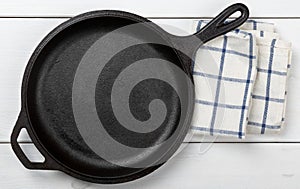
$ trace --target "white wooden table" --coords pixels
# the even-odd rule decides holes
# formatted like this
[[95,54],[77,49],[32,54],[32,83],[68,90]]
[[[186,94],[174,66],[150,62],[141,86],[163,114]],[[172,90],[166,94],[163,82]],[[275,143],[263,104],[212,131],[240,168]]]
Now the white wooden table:
[[[251,12],[251,17],[256,19],[275,23],[277,30],[284,39],[293,42],[293,54],[291,76],[289,83],[289,89],[287,118],[287,125],[280,135],[260,136],[247,136],[246,140],[233,139],[220,137],[211,145],[212,137],[194,136],[192,141],[185,150],[157,171],[139,180],[126,184],[110,186],[91,184],[77,180],[60,172],[52,171],[30,171],[23,167],[11,150],[9,138],[20,109],[20,93],[22,76],[29,57],[38,43],[50,30],[70,17],[90,10],[113,9],[118,9],[132,12],[149,18],[159,24],[167,24],[175,26],[191,33],[191,23],[193,19],[208,18],[214,16],[227,6],[236,1],[226,0],[221,1],[181,0],[164,1],[160,0],[145,1],[137,0],[118,1],[114,0],[74,0],[70,1],[54,0],[41,1],[37,0],[11,0],[0,2],[0,130],[0,188],[6,189],[15,188],[42,189],[50,188],[66,189],[71,188],[77,189],[106,188],[273,188],[300,188],[300,182],[300,118],[300,86],[298,82],[300,78],[299,58],[300,54],[300,20],[299,1],[295,0],[278,1],[274,0],[255,0],[243,2],[248,5]],[[23,134],[19,139],[29,157],[34,160],[39,159],[39,155],[34,149],[27,135]]]

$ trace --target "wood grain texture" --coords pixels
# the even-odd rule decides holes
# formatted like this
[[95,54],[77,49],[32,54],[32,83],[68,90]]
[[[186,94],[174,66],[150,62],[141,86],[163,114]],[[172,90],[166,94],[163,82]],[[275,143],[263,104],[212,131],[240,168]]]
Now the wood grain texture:
[[[109,186],[99,185],[83,182],[57,171],[31,171],[24,168],[14,155],[8,143],[0,145],[0,178],[1,188],[10,189],[14,188],[47,189],[51,189],[55,188],[62,189],[72,189],[121,188],[145,188],[149,189],[160,188],[170,188],[174,189],[185,188],[233,188],[237,189],[254,188],[259,189],[264,188],[280,189],[284,188],[295,189],[300,187],[299,181],[300,177],[299,161],[300,155],[300,144],[214,144],[205,151],[206,147],[201,144],[190,144],[180,153],[155,172],[139,180],[125,184]],[[30,153],[32,157],[36,156],[28,144],[26,153]]]
[[[6,19],[2,18],[0,21],[1,30],[0,31],[0,61],[0,86],[1,84],[0,93],[0,142],[9,142],[10,135],[18,115],[20,108],[20,93],[22,76],[26,65],[29,58],[34,49],[46,34],[66,19],[42,19],[38,18],[32,19]],[[207,136],[198,135],[194,135],[192,141],[197,142],[202,141],[209,142],[213,141],[226,142],[300,142],[300,128],[298,122],[298,116],[300,113],[300,101],[298,100],[300,96],[300,87],[298,84],[300,77],[300,68],[298,64],[300,48],[300,37],[298,33],[300,29],[300,19],[287,20],[285,19],[261,20],[276,23],[276,29],[285,40],[292,41],[293,45],[293,63],[291,71],[291,76],[289,80],[289,86],[287,118],[287,125],[279,135],[264,135],[260,136],[256,135],[247,135],[246,140],[235,139],[223,137],[216,138]],[[191,34],[192,23],[193,19],[151,19],[155,22],[159,24],[165,29],[170,32],[178,35]],[[26,135],[21,135],[19,141],[30,141]]]
[[[211,1],[197,0],[175,0],[169,1],[153,0],[148,2],[144,2],[137,0],[117,1],[119,0],[87,0],[83,1],[79,0],[68,1],[54,0],[41,2],[38,0],[28,0],[26,1],[20,0],[1,1],[0,12],[0,16],[13,17],[27,16],[34,17],[68,17],[91,10],[116,9],[132,12],[147,17],[204,17],[202,16],[210,17],[214,16],[226,7],[236,2],[236,0]],[[298,17],[300,16],[298,0],[288,0],[283,2],[279,0],[264,0],[266,1],[255,0],[249,1],[241,0],[237,2],[245,3],[251,11],[251,16],[260,17]]]

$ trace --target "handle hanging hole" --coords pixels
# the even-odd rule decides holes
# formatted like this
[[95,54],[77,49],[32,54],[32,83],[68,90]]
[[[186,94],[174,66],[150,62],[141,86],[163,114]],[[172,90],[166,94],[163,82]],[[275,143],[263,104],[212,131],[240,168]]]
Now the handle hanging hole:
[[235,12],[227,18],[220,24],[223,25],[223,26],[228,24],[232,22],[238,18],[240,18],[242,16],[242,12],[241,11],[237,11]]
[[[19,142],[20,147],[24,153],[25,155],[28,159],[30,161],[33,163],[43,163],[45,162],[45,158],[38,150],[32,142],[30,138],[26,129],[24,128],[23,127],[18,138],[17,139],[18,143]],[[26,142],[24,142],[24,139],[26,139]],[[23,144],[22,142],[23,140]]]
[[234,13],[229,17],[238,18],[242,16],[242,12],[241,11],[237,11]]

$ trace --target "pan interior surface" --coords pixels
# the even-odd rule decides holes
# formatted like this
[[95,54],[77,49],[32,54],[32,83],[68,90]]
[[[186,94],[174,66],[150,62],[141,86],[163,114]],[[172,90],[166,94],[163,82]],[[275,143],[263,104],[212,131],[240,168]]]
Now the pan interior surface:
[[[136,84],[127,98],[116,97],[116,100],[126,101],[133,117],[141,123],[146,122],[154,115],[155,109],[151,111],[151,106],[156,103],[165,111],[160,125],[148,125],[147,132],[132,130],[129,125],[125,126],[114,116],[115,112],[112,107],[112,89],[116,80],[127,82],[125,78],[117,79],[119,75],[133,64],[146,59],[161,60],[170,62],[177,67],[183,70],[182,63],[175,50],[165,45],[150,43],[133,45],[116,53],[103,68],[96,80],[94,95],[95,111],[106,132],[118,143],[131,148],[140,149],[140,153],[127,156],[121,155],[112,162],[95,152],[82,135],[75,117],[74,118],[73,95],[74,79],[81,62],[89,49],[102,37],[119,28],[140,22],[136,20],[113,16],[105,16],[84,19],[65,28],[55,35],[43,48],[35,59],[28,80],[26,95],[27,112],[33,130],[40,143],[54,159],[67,168],[75,172],[89,177],[103,179],[117,179],[136,174],[150,167],[160,166],[161,163],[155,164],[154,162],[164,158],[168,160],[181,144],[170,144],[168,148],[164,147],[167,152],[162,156],[156,156],[158,149],[151,148],[162,143],[174,135],[182,134],[184,128],[178,128],[180,132],[176,133],[182,112],[180,105],[181,100],[175,90],[167,83],[155,78],[144,79]],[[160,34],[146,27],[138,31],[130,30],[124,30],[118,34],[142,41],[147,41],[149,37],[164,41]],[[160,68],[160,72],[165,72],[173,77],[174,85],[182,85],[182,81],[174,73],[168,64],[163,64]],[[144,167],[134,165],[149,161],[149,157],[153,164]],[[108,44],[107,48],[112,48],[122,41],[116,40]],[[122,89],[116,88],[117,92],[122,96]],[[98,137],[98,144],[106,142]],[[82,99],[83,104],[88,103],[86,99]],[[184,136],[178,136],[181,143]],[[188,95],[189,91],[183,91],[184,95]],[[93,122],[85,122],[87,126]],[[104,64],[99,60],[98,65]],[[97,136],[90,136],[90,138],[97,138]],[[119,111],[120,117],[123,111]]]

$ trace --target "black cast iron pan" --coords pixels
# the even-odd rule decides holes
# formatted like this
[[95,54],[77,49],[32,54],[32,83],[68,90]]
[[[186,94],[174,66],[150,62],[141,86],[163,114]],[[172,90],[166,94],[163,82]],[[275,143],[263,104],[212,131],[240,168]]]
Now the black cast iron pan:
[[[179,147],[187,133],[193,112],[194,96],[193,83],[191,71],[193,55],[200,45],[218,36],[236,28],[246,21],[249,13],[247,7],[242,4],[234,4],[223,11],[201,30],[193,35],[182,37],[171,35],[147,19],[130,13],[113,10],[89,12],[75,17],[67,21],[56,28],[38,45],[27,65],[22,84],[22,108],[11,137],[12,148],[19,159],[27,169],[59,170],[80,179],[97,183],[116,183],[125,182],[136,179],[148,174],[160,166],[170,158]],[[27,130],[34,144],[45,158],[44,162],[38,163],[29,161],[17,142],[18,135],[23,128]],[[229,22],[224,23],[226,19],[236,12],[242,12],[239,17]]]

